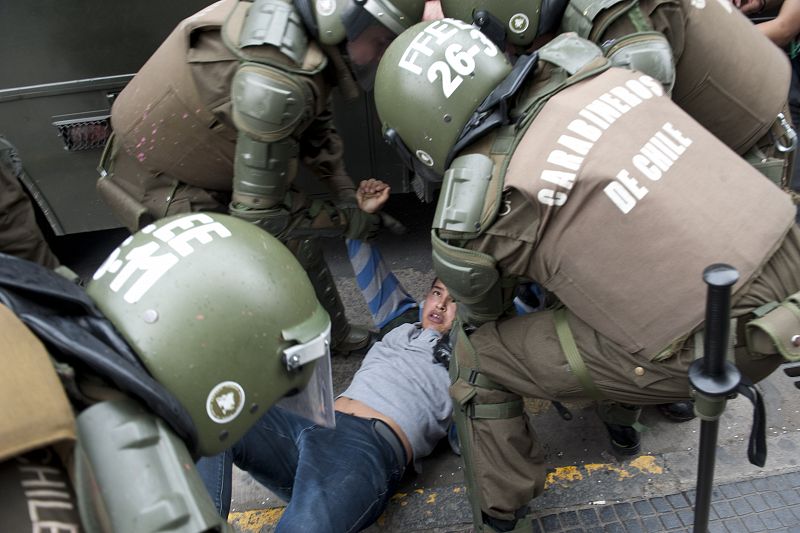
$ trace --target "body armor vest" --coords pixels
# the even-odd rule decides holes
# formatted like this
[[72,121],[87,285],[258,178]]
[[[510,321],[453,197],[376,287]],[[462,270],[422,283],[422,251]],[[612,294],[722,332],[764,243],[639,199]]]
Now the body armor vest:
[[[158,49],[116,99],[112,111],[112,125],[121,147],[147,169],[201,188],[230,191],[237,132],[230,118],[231,80],[241,61],[259,62],[286,72],[311,86],[317,103],[309,113],[312,117],[321,111],[327,103],[329,90],[320,73],[326,63],[326,57],[314,42],[308,42],[301,55],[293,59],[279,48],[271,45],[253,46],[232,50],[223,42],[222,29],[224,24],[228,42],[239,43],[238,33],[242,28],[249,3],[235,0],[222,0],[182,21]],[[195,46],[200,38],[203,46]]]
[[[784,53],[753,27],[752,23],[728,2],[680,0],[607,1],[599,3],[586,0],[572,0],[562,23],[562,31],[575,31],[583,37],[603,45],[638,31],[635,15],[628,17],[637,8],[652,21],[655,30],[665,34],[672,45],[676,66],[676,74],[672,97],[677,104],[707,129],[739,154],[743,154],[765,135],[785,106],[790,78],[790,68]],[[677,12],[683,16],[664,15],[657,17],[660,8]],[[640,26],[648,22],[638,20]],[[743,64],[747,74],[742,74]]]
[[702,323],[705,303],[704,268],[713,263],[726,262],[740,270],[740,280],[734,291],[744,286],[776,248],[793,222],[794,210],[786,195],[663,96],[659,82],[642,74],[620,69],[611,69],[587,81],[568,87],[551,98],[519,139],[504,176],[504,185],[520,191],[529,201],[523,208],[533,210],[533,219],[538,221],[537,242],[526,276],[547,286],[577,316],[629,351],[651,358]]

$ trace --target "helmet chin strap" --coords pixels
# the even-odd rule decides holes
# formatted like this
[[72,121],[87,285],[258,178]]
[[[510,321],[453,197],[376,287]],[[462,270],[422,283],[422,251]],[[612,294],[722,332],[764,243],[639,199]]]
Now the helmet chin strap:
[[527,77],[535,73],[539,57],[537,52],[519,57],[509,75],[483,100],[464,127],[455,143],[449,152],[446,161],[445,167],[449,166],[456,154],[464,148],[496,127],[509,123],[509,101],[519,90]]
[[311,35],[317,38],[319,33],[319,29],[314,15],[313,8],[311,4],[311,0],[294,0],[295,7],[299,13],[304,24]]
[[537,32],[537,36],[554,31],[559,24],[562,18],[569,0],[543,0],[541,6],[541,12]]

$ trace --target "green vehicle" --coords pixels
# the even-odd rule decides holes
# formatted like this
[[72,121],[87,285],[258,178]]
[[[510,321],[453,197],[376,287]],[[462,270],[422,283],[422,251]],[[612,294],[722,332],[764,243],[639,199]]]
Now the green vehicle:
[[[0,57],[0,136],[15,147],[23,166],[20,179],[32,200],[45,235],[55,237],[121,227],[95,190],[98,163],[110,131],[109,114],[115,97],[173,29],[178,22],[209,4],[209,0],[138,1],[121,3],[98,0],[75,0],[67,2],[55,0],[0,1],[0,47],[4,52]],[[351,103],[337,99],[338,123],[348,148],[347,166],[355,181],[368,177],[378,177],[392,184],[394,192],[408,192],[408,174],[388,146],[383,143],[372,100],[369,94]],[[310,192],[321,192],[314,183],[307,183]],[[301,175],[300,180],[309,180],[309,176]]]

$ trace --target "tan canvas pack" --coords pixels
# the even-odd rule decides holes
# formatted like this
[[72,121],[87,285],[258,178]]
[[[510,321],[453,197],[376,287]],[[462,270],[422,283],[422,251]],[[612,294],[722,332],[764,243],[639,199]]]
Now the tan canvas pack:
[[[642,31],[643,24],[668,36],[676,65],[676,79],[672,94],[674,101],[726,144],[742,155],[768,131],[786,102],[791,70],[785,54],[753,26],[752,22],[729,2],[682,0],[653,0],[592,2],[588,0],[572,0],[567,11],[571,25],[567,27],[598,43],[611,42],[624,36]],[[726,53],[713,53],[723,45]],[[747,75],[741,75],[743,65]]]
[[557,295],[569,309],[593,327],[631,352],[651,357],[702,322],[705,303],[702,269],[713,263],[726,262],[739,269],[740,281],[735,290],[749,279],[776,248],[793,221],[794,211],[788,197],[708,132],[660,92],[661,85],[641,74],[621,69],[611,69],[589,80],[565,89],[549,99],[516,148],[505,175],[505,185],[522,191],[539,215],[538,246],[528,273]]
[[0,462],[25,452],[58,442],[75,440],[75,421],[70,405],[44,346],[8,308],[0,304],[0,365],[3,369],[0,391],[0,402],[4,407],[4,414],[0,419]]

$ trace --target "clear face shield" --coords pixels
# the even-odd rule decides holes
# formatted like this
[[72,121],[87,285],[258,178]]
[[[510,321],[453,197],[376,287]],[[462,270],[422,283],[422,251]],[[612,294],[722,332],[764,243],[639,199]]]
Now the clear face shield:
[[305,343],[297,344],[285,349],[283,358],[288,372],[295,372],[303,365],[316,362],[312,375],[306,387],[296,394],[282,398],[276,405],[305,418],[321,426],[333,428],[335,424],[334,404],[330,349],[331,328],[329,322],[326,330],[315,338]]
[[381,58],[388,47],[397,35],[378,20],[361,6],[353,4],[343,13],[342,20],[347,33],[346,50],[354,77],[364,91],[371,91],[374,87],[375,76]]

